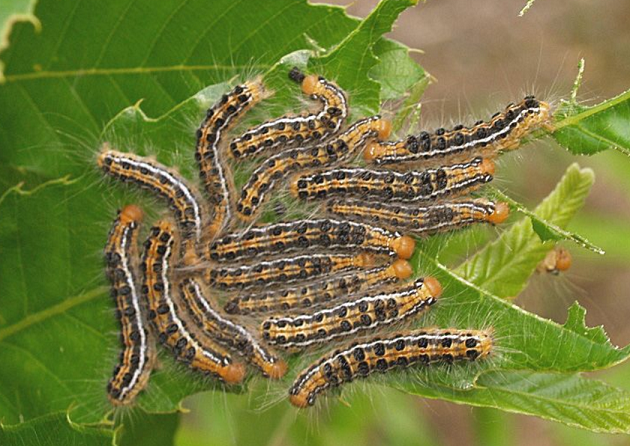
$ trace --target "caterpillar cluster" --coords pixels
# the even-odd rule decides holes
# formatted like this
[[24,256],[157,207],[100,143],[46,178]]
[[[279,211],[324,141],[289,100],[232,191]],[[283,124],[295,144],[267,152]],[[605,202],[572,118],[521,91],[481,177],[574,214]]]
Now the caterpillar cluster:
[[[493,179],[495,166],[491,158],[502,151],[513,149],[526,134],[550,122],[550,106],[531,97],[474,126],[423,132],[392,142],[387,141],[392,126],[378,115],[347,125],[348,101],[342,88],[320,76],[306,75],[295,67],[288,75],[320,108],[310,113],[290,115],[266,121],[230,139],[230,131],[240,118],[270,94],[260,79],[245,82],[221,97],[207,112],[196,134],[196,160],[202,187],[197,188],[178,173],[152,160],[104,144],[96,161],[104,174],[149,190],[167,203],[173,214],[153,225],[139,255],[136,245],[143,212],[133,204],[122,209],[113,224],[105,248],[107,271],[120,325],[122,352],[106,391],[113,405],[130,405],[148,383],[158,343],[197,373],[210,375],[230,386],[244,381],[250,365],[270,379],[281,379],[289,369],[280,351],[331,349],[299,374],[289,390],[289,401],[299,408],[311,406],[325,390],[368,375],[424,363],[483,360],[493,349],[492,330],[403,329],[396,335],[382,334],[384,328],[395,327],[429,310],[442,295],[442,285],[431,276],[404,283],[413,273],[409,260],[415,251],[415,238],[481,223],[498,224],[508,218],[508,204],[465,196]],[[267,224],[256,223],[267,200],[283,187],[299,201],[314,201],[318,208],[310,218]],[[263,158],[240,190],[236,190],[231,163],[247,158]],[[352,166],[351,160],[362,153],[368,167]],[[346,340],[360,334],[365,341],[344,346]]]

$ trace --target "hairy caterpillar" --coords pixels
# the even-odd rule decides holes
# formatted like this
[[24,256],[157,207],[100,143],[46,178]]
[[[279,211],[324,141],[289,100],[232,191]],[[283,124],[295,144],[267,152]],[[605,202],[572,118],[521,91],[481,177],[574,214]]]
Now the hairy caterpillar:
[[272,254],[278,254],[298,250],[302,251],[311,248],[323,248],[333,251],[340,249],[357,249],[369,251],[378,254],[396,255],[401,258],[406,259],[411,258],[416,244],[412,238],[377,227],[355,222],[342,221],[333,219],[313,219],[285,222],[251,228],[243,231],[231,234],[210,243],[208,250],[208,257],[214,261],[230,261],[247,260]]
[[448,196],[455,196],[470,192],[493,179],[495,164],[490,160],[477,157],[470,161],[422,171],[401,172],[360,168],[339,168],[298,176],[292,180],[290,186],[292,194],[301,199],[324,199],[329,197],[351,195],[359,197],[374,197],[381,200],[418,201],[434,200]]
[[279,181],[292,172],[299,170],[329,166],[348,158],[352,154],[356,153],[371,138],[386,138],[389,134],[392,125],[378,116],[375,116],[358,121],[337,137],[325,143],[311,147],[302,147],[283,151],[269,158],[253,172],[250,178],[244,186],[236,206],[240,219],[247,222],[252,221],[268,195]]
[[295,67],[289,72],[289,78],[301,84],[303,93],[322,103],[322,110],[317,113],[283,117],[271,120],[247,130],[244,134],[234,139],[229,146],[231,156],[236,159],[257,155],[265,151],[281,148],[287,148],[299,145],[307,145],[321,141],[332,135],[336,134],[347,117],[348,111],[347,101],[344,92],[338,87],[320,76],[312,75],[307,76]]
[[488,121],[479,121],[473,126],[469,128],[459,125],[448,131],[442,128],[430,133],[423,131],[416,136],[412,135],[395,142],[371,142],[364,151],[365,160],[377,164],[396,164],[404,162],[425,162],[436,159],[441,160],[448,157],[478,155],[481,151],[487,156],[500,152],[517,148],[522,138],[534,130],[542,126],[550,126],[551,113],[549,104],[545,102],[536,100],[533,96],[528,96],[518,104],[509,104],[504,111],[496,114]]
[[427,365],[432,363],[443,362],[449,363],[462,360],[472,361],[485,358],[492,352],[493,346],[492,330],[425,329],[421,329],[383,338],[375,338],[362,343],[355,343],[325,355],[311,365],[298,375],[289,392],[291,403],[296,407],[305,408],[314,404],[318,395],[330,388],[340,386],[355,379],[365,378],[374,372],[385,373],[391,370],[408,367],[418,363]]
[[195,328],[184,319],[179,305],[173,300],[171,284],[171,258],[175,241],[173,229],[170,223],[162,222],[153,228],[145,244],[142,266],[144,277],[142,292],[149,304],[149,317],[161,343],[171,350],[175,357],[192,368],[218,377],[228,384],[238,384],[244,379],[246,372],[244,364],[234,361],[226,350],[203,332]]
[[238,314],[249,315],[272,312],[283,312],[301,308],[308,308],[341,299],[349,295],[368,290],[377,286],[382,286],[409,278],[413,271],[409,262],[399,259],[391,264],[363,270],[352,271],[329,277],[317,279],[317,281],[281,290],[266,291],[259,293],[249,293],[229,300],[225,306],[225,311],[231,314]]
[[237,351],[265,374],[263,375],[276,379],[282,378],[287,370],[287,364],[266,346],[247,328],[223,315],[221,311],[213,307],[213,303],[203,291],[199,283],[193,279],[188,278],[183,280],[180,286],[184,302],[197,324],[203,328],[205,332],[218,342],[231,349]]
[[363,221],[388,228],[395,228],[422,236],[463,228],[476,223],[500,224],[509,216],[509,207],[507,203],[501,202],[496,203],[484,198],[477,199],[464,199],[456,201],[449,201],[421,206],[407,203],[384,203],[360,200],[346,199],[332,199],[327,202],[325,208],[327,213],[352,220]]
[[116,315],[121,327],[121,341],[123,349],[120,354],[119,361],[107,386],[109,400],[115,405],[126,405],[132,403],[134,399],[147,385],[156,355],[154,342],[147,328],[145,309],[140,301],[134,269],[134,264],[137,254],[137,231],[144,214],[137,206],[129,205],[121,210],[110,231],[105,250],[108,277],[111,283],[111,293],[117,308]]
[[317,254],[264,261],[251,265],[245,265],[233,267],[220,267],[213,269],[207,274],[209,284],[225,290],[237,290],[263,286],[275,283],[290,283],[327,274],[331,274],[352,268],[363,268],[372,266],[374,262],[374,257],[366,252],[357,255],[339,254]]
[[414,283],[397,290],[381,292],[335,304],[306,313],[293,314],[284,316],[275,316],[268,318],[261,323],[261,332],[264,339],[271,344],[277,345],[290,350],[299,350],[315,344],[329,343],[337,338],[350,336],[368,330],[403,321],[426,310],[437,301],[442,289],[437,279],[429,276],[424,279],[417,279]]
[[204,217],[203,207],[196,192],[186,182],[181,176],[156,162],[130,153],[119,152],[111,149],[108,143],[104,143],[97,159],[99,167],[107,174],[119,179],[124,182],[132,182],[142,187],[150,190],[167,200],[174,213],[181,234],[183,250],[191,253],[202,236]]
[[537,272],[543,272],[557,275],[561,272],[567,271],[572,266],[572,257],[570,252],[565,248],[557,245],[551,250],[547,254],[537,267]]
[[232,219],[231,188],[231,179],[227,170],[224,166],[223,154],[218,150],[224,134],[235,122],[238,117],[264,98],[266,94],[264,87],[259,80],[254,80],[235,87],[231,92],[223,96],[220,101],[208,110],[205,118],[197,131],[197,144],[195,156],[200,168],[200,177],[205,186],[213,218],[212,222],[208,229],[210,238],[219,234]]

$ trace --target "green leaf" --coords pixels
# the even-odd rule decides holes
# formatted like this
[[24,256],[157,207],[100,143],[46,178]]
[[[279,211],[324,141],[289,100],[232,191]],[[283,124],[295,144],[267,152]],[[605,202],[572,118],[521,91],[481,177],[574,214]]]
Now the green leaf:
[[41,0],[34,11],[42,25],[40,33],[27,23],[14,23],[11,46],[0,55],[0,59],[5,65],[5,81],[0,87],[0,144],[7,149],[0,154],[0,164],[31,171],[52,179],[69,173],[80,174],[102,128],[119,111],[142,100],[144,109],[150,116],[160,116],[205,86],[225,81],[237,74],[245,75],[268,70],[283,56],[294,51],[311,48],[311,39],[327,50],[342,41],[360,22],[347,16],[341,8],[324,5],[309,5],[306,0],[274,0],[273,6],[263,8],[250,0],[235,0],[162,2],[113,0],[106,6],[94,0],[79,0],[60,3],[53,0]]
[[[378,113],[380,109],[381,99],[380,91],[381,87],[379,83],[374,80],[365,78],[366,74],[373,67],[377,65],[378,61],[372,50],[379,37],[390,31],[394,22],[400,13],[405,9],[416,4],[418,0],[393,0],[380,2],[367,18],[336,47],[329,53],[312,61],[315,67],[325,66],[330,73],[336,73],[336,78],[340,85],[352,94],[350,104],[355,110],[356,116],[363,116]],[[417,77],[424,73],[416,73]]]
[[[423,269],[436,276],[444,286],[444,296],[422,323],[444,327],[474,328],[478,329],[491,327],[494,331],[499,354],[493,364],[484,366],[506,369],[529,369],[539,371],[570,372],[595,370],[609,367],[627,359],[630,352],[630,346],[620,349],[612,345],[605,337],[593,336],[588,328],[582,325],[579,330],[574,323],[574,314],[568,326],[562,326],[526,311],[498,296],[494,295],[452,271],[432,257],[421,254],[418,259]],[[463,387],[477,373],[470,370],[471,375],[464,374],[463,379],[447,380],[454,387]],[[566,349],[571,350],[571,355],[562,354]]]
[[114,434],[112,430],[106,427],[83,426],[72,422],[66,413],[54,413],[12,426],[0,425],[0,443],[4,446],[57,446],[61,445],[68,446],[80,446],[84,445],[95,446],[109,446],[113,445]]
[[531,415],[598,432],[621,433],[630,433],[630,393],[608,385],[600,381],[586,379],[577,374],[570,375],[527,371],[488,371],[480,375],[475,383],[475,389],[462,390],[435,385],[428,387],[405,383],[396,386],[400,389],[424,397],[445,399],[455,402],[502,409],[510,412]]
[[155,414],[139,413],[135,412],[133,422],[126,424],[117,431],[117,446],[171,446],[175,444],[175,435],[178,428],[180,415],[179,413],[162,414]]
[[562,240],[562,236],[555,232],[550,229],[547,225],[543,224],[540,220],[536,219],[531,219],[532,228],[539,237],[543,242],[550,241],[558,241]]
[[587,328],[585,322],[586,310],[576,302],[569,308],[567,319],[564,325],[566,329],[574,331],[576,333],[589,338],[595,342],[602,344],[609,342],[609,339],[604,331],[603,327]]
[[[341,64],[345,78],[360,91],[371,91],[370,95],[358,96],[353,103],[378,104],[381,85],[368,77],[368,71],[379,62],[378,56],[389,57],[381,36],[410,2],[387,0],[364,23],[346,16],[341,8],[309,4],[304,0],[275,0],[272,9],[245,0],[206,2],[189,0],[172,4],[137,1],[115,0],[105,8],[94,0],[59,3],[43,0],[35,10],[43,25],[39,35],[28,24],[16,24],[11,47],[0,55],[6,66],[6,82],[0,86],[0,136],[3,147],[0,164],[6,167],[5,191],[0,206],[0,283],[4,298],[0,314],[0,418],[11,424],[72,407],[72,418],[80,422],[98,422],[111,408],[105,397],[105,387],[118,351],[116,325],[103,271],[102,248],[117,206],[134,201],[149,210],[148,223],[157,220],[156,204],[148,195],[110,183],[105,185],[94,164],[93,155],[104,138],[139,153],[153,153],[168,165],[180,165],[184,174],[196,179],[193,169],[194,128],[209,105],[228,89],[234,73],[246,78],[251,68],[266,75],[281,101],[301,95],[286,74],[293,63],[307,64],[314,50],[313,42],[326,50],[332,64]],[[216,387],[215,381],[200,379],[166,357],[136,405],[149,412],[175,412],[184,396]],[[400,89],[424,74],[420,69],[395,85]],[[398,71],[391,73],[381,67],[377,79],[393,79]],[[411,62],[398,45],[399,68]],[[346,54],[355,65],[342,65],[341,54]],[[334,72],[323,59],[316,63],[325,71]]]
[[[6,70],[0,89],[0,186],[0,288],[3,294],[0,322],[0,419],[12,424],[71,408],[72,420],[97,424],[111,411],[104,390],[118,351],[115,323],[104,277],[101,250],[117,206],[134,201],[149,210],[147,222],[156,221],[162,208],[145,194],[103,181],[94,166],[93,156],[103,139],[137,153],[154,154],[167,165],[178,166],[188,178],[196,178],[193,160],[194,128],[204,110],[238,78],[261,74],[277,94],[260,108],[271,114],[297,110],[299,93],[285,75],[293,63],[333,78],[350,93],[354,115],[377,112],[382,100],[396,100],[408,95],[401,115],[413,109],[429,80],[424,71],[411,62],[406,48],[383,38],[400,12],[416,2],[409,0],[385,0],[363,21],[349,18],[341,8],[309,4],[304,0],[274,0],[263,7],[251,0],[233,0],[164,2],[113,0],[105,7],[94,0],[63,2],[41,0],[34,11],[42,30],[24,22],[13,23],[10,47],[0,54]],[[514,411],[515,402],[507,397],[517,393],[521,405],[533,401],[526,413],[544,416],[555,408],[560,421],[574,423],[571,396],[554,395],[553,405],[544,399],[544,389],[525,388],[533,397],[516,392],[518,373],[531,373],[534,378],[558,373],[580,397],[578,384],[571,387],[572,373],[606,368],[628,358],[629,350],[612,347],[603,330],[586,328],[581,307],[573,307],[564,326],[539,318],[501,299],[508,293],[500,284],[520,289],[527,276],[516,268],[513,278],[492,256],[502,256],[498,245],[477,256],[479,282],[451,270],[427,252],[417,255],[424,272],[436,274],[446,289],[438,308],[422,323],[474,328],[494,327],[497,343],[495,359],[477,367],[439,368],[418,372],[426,385],[406,382],[416,392],[482,406],[491,399],[486,389],[496,389],[495,407]],[[184,396],[216,387],[216,382],[196,378],[166,356],[136,406],[150,413],[175,412]],[[546,211],[531,219],[544,237],[578,237],[562,229],[584,199],[592,181],[592,174],[573,166],[555,193],[556,201],[546,201],[538,208]],[[527,219],[511,235],[524,243],[501,259],[530,269],[543,244]],[[558,135],[576,123],[601,114],[583,111],[557,123]],[[620,426],[629,424],[615,409],[626,404],[626,394],[619,392],[610,417]],[[581,425],[590,429],[601,410],[596,404]],[[606,430],[623,429],[606,419],[597,428]],[[582,388],[601,388],[612,395],[613,390],[595,381]],[[131,439],[144,436],[144,426],[131,431]],[[620,101],[605,108],[624,114]],[[163,426],[170,436],[174,415]],[[530,240],[535,240],[537,249],[530,250]]]
[[[585,310],[576,303],[569,310],[566,323],[562,326],[528,313],[501,298],[519,291],[539,261],[549,248],[541,241],[527,218],[515,224],[460,267],[450,270],[428,254],[421,254],[418,259],[420,268],[435,273],[445,287],[444,296],[430,318],[435,325],[477,328],[492,327],[495,333],[497,357],[475,368],[453,368],[450,373],[428,370],[414,376],[401,378],[390,383],[395,387],[417,395],[535,415],[597,431],[629,432],[630,425],[624,412],[630,403],[630,395],[599,382],[587,380],[569,372],[586,371],[611,366],[628,358],[630,348],[619,349],[613,346],[601,327],[589,328],[585,325]],[[547,224],[565,226],[587,196],[593,181],[592,171],[572,165],[553,191],[536,209],[535,214]],[[604,396],[588,405],[593,395]],[[528,379],[538,384],[527,387]]]
[[[40,30],[41,25],[37,17],[33,15],[33,11],[36,0],[5,0],[0,6],[0,51],[9,45],[9,37],[13,24],[19,21],[26,21],[31,23],[35,29]],[[0,83],[3,79],[3,67],[0,63]]]
[[[528,279],[538,264],[553,246],[544,243],[535,231],[528,217],[514,224],[496,239],[455,269],[455,273],[491,293],[504,298],[513,298],[523,289]],[[566,227],[573,215],[582,207],[594,180],[593,172],[589,169],[580,169],[575,163],[567,171],[553,192],[533,212],[537,222],[542,222],[545,228]]]
[[630,118],[630,90],[616,97],[591,107],[565,103],[556,113],[555,131],[553,135],[556,141],[575,154],[584,154],[591,155],[611,148],[630,155],[630,129],[628,125]]
[[568,231],[549,221],[539,217],[535,212],[531,212],[525,207],[498,190],[492,189],[491,195],[496,199],[507,202],[512,208],[529,217],[533,229],[542,241],[555,240],[553,241],[566,240],[571,241],[584,248],[599,254],[605,254],[605,251],[592,243],[584,237],[574,232]]
[[[414,89],[416,85],[421,84],[426,87],[429,77],[422,67],[421,67],[409,57],[409,48],[397,42],[385,39],[379,39],[373,47],[374,54],[378,58],[378,62],[369,72],[370,77],[377,81],[381,85],[380,97],[381,101],[392,100],[409,96],[410,90]],[[415,97],[416,103],[419,102],[420,96]]]

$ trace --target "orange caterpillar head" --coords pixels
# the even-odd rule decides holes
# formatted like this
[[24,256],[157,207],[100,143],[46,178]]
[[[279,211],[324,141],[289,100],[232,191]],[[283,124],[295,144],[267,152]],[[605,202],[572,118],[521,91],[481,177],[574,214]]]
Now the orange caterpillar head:
[[497,202],[494,210],[487,218],[489,223],[495,224],[499,224],[503,222],[508,218],[509,214],[509,205],[504,202]]
[[392,244],[392,248],[396,253],[400,259],[407,259],[411,258],[414,252],[415,248],[415,241],[412,237],[404,235],[395,240]]

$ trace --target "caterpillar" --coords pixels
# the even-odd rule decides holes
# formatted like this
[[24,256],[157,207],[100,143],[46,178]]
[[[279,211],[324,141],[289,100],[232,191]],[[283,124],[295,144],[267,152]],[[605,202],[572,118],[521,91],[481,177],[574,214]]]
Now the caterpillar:
[[283,117],[266,122],[250,129],[230,143],[230,154],[235,159],[258,155],[265,151],[272,150],[280,147],[285,148],[293,147],[297,145],[307,145],[321,141],[338,132],[348,113],[348,105],[344,92],[338,87],[320,76],[304,74],[295,66],[289,73],[289,78],[301,84],[302,92],[315,100],[319,100],[322,105],[322,110],[313,114],[303,114],[291,117]]
[[212,260],[221,262],[230,261],[248,260],[258,257],[312,248],[324,248],[330,251],[335,251],[339,249],[358,249],[372,252],[379,254],[395,255],[403,259],[409,259],[413,254],[415,243],[411,237],[377,227],[355,222],[342,221],[333,219],[312,219],[286,222],[251,228],[243,231],[231,234],[210,243],[207,256]]
[[565,248],[557,245],[547,253],[545,257],[537,267],[537,272],[541,273],[542,272],[557,275],[570,269],[572,262],[572,257],[569,251]]
[[299,374],[289,391],[290,403],[299,408],[306,408],[314,404],[318,395],[330,388],[338,387],[353,380],[367,377],[374,372],[385,373],[392,370],[405,368],[417,364],[430,364],[438,362],[450,363],[463,360],[472,361],[489,357],[493,348],[493,339],[492,330],[425,329],[421,329],[383,338],[375,338],[362,343],[355,343],[327,354],[322,357]]
[[364,151],[365,160],[379,165],[392,164],[398,164],[404,162],[427,162],[431,160],[441,160],[447,157],[478,155],[482,150],[485,156],[517,148],[522,138],[537,128],[550,125],[551,111],[548,103],[539,101],[532,96],[527,96],[520,103],[508,105],[504,111],[496,114],[488,121],[479,121],[469,128],[459,125],[448,131],[443,128],[438,129],[432,133],[424,131],[415,136],[411,135],[401,140],[394,142],[371,142]]
[[201,239],[204,219],[204,210],[197,193],[182,177],[157,162],[129,153],[125,153],[110,149],[109,143],[104,143],[96,161],[103,172],[124,182],[132,182],[155,193],[167,200],[172,209],[181,234],[183,250],[189,253],[193,251],[196,245]]
[[308,308],[340,299],[347,296],[379,286],[384,286],[410,277],[413,271],[411,265],[405,260],[399,259],[391,264],[364,270],[352,271],[335,276],[322,278],[314,282],[282,290],[265,291],[259,294],[250,293],[231,299],[226,303],[224,308],[227,313],[249,315],[272,312],[284,312],[300,308]]
[[232,181],[227,170],[224,166],[223,154],[219,150],[219,145],[222,141],[223,133],[229,129],[240,116],[266,96],[266,92],[260,80],[254,80],[235,87],[231,92],[223,96],[219,102],[209,109],[196,134],[197,142],[195,157],[200,169],[200,177],[205,186],[213,217],[212,222],[208,229],[209,237],[216,237],[232,219],[231,197]]
[[180,285],[183,301],[196,323],[215,340],[233,351],[237,351],[263,372],[265,376],[275,379],[281,378],[287,372],[287,364],[266,346],[244,326],[228,318],[213,306],[213,302],[203,291],[198,282],[193,279],[187,278],[182,281]]
[[142,209],[130,204],[121,210],[110,231],[105,250],[108,279],[111,283],[111,293],[117,308],[116,315],[121,327],[121,336],[122,350],[120,354],[119,361],[107,386],[108,398],[113,405],[126,405],[132,403],[135,397],[147,386],[156,355],[154,342],[146,326],[146,314],[136,287],[136,276],[133,263],[137,253],[137,229],[143,217]]
[[437,203],[421,206],[405,203],[385,203],[348,199],[332,199],[326,202],[325,209],[329,214],[353,220],[364,221],[387,228],[397,228],[419,236],[424,236],[456,229],[460,229],[476,223],[482,223],[499,224],[506,220],[509,214],[509,207],[507,203],[501,202],[496,203],[484,198],[479,198]]
[[290,315],[269,317],[261,323],[261,334],[268,343],[292,350],[300,350],[313,345],[327,343],[338,338],[350,336],[378,327],[403,321],[426,310],[437,301],[442,289],[437,279],[429,277],[418,279],[413,283],[398,290],[378,293],[336,304],[312,312]]
[[292,195],[303,200],[324,199],[333,196],[341,196],[352,195],[364,198],[373,197],[383,200],[418,201],[436,200],[448,196],[455,196],[470,192],[493,179],[495,166],[491,160],[478,157],[470,161],[422,171],[401,172],[360,168],[337,168],[305,175],[299,175],[291,181],[290,187]]
[[142,293],[149,305],[149,318],[161,344],[170,349],[176,358],[192,368],[219,378],[228,384],[236,384],[243,381],[246,371],[244,364],[233,360],[230,354],[221,346],[203,332],[190,325],[182,317],[180,306],[173,299],[171,285],[171,258],[175,241],[173,229],[170,223],[163,221],[151,229],[150,235],[145,243],[145,249],[142,261],[142,270],[144,274]]
[[252,221],[257,214],[268,194],[282,178],[286,177],[290,173],[299,170],[329,166],[345,159],[358,151],[371,138],[385,138],[390,134],[391,123],[376,116],[358,121],[336,138],[326,143],[310,147],[303,147],[285,150],[269,158],[257,168],[254,171],[242,190],[236,208],[239,218],[246,222]]
[[210,270],[207,276],[208,283],[221,289],[228,290],[246,289],[263,286],[275,283],[289,283],[338,272],[352,268],[363,268],[373,266],[375,257],[367,253],[361,253],[357,255],[339,254],[317,254],[278,259],[260,262],[254,265],[245,265],[233,267],[220,267]]

